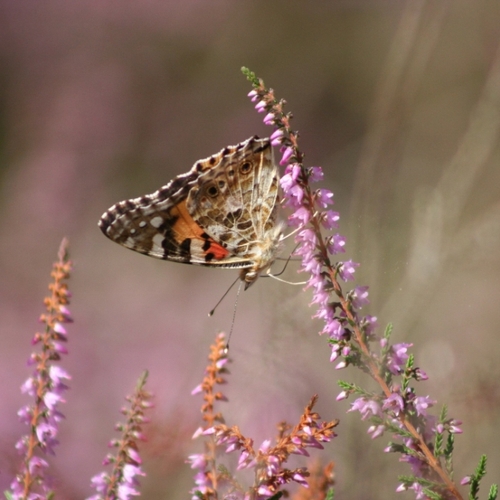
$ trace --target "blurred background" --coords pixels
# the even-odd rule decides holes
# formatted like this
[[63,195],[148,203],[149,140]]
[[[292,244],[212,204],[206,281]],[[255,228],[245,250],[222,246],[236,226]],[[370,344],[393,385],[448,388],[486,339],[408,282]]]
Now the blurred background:
[[[0,410],[0,486],[4,491],[20,463],[13,446],[25,429],[17,420],[16,411],[27,401],[18,388],[31,372],[26,366],[54,258],[63,235],[69,238],[74,270],[70,283],[74,324],[69,326],[69,354],[61,364],[73,375],[53,469],[58,498],[77,499],[90,495],[89,478],[99,471],[121,407],[143,369],[151,371],[148,386],[156,395],[148,441],[140,448],[147,476],[141,480],[144,498],[186,499],[193,482],[186,455],[204,450],[201,441],[191,442],[191,435],[200,424],[201,397],[189,393],[202,379],[209,347],[217,331],[230,329],[235,293],[230,293],[212,319],[206,316],[236,276],[236,272],[185,266],[148,258],[112,244],[96,227],[101,214],[115,202],[153,192],[197,161],[251,136],[271,134],[245,95],[251,89],[239,69],[247,65],[288,102],[309,165],[322,165],[326,174],[323,186],[334,191],[348,250],[346,257],[361,263],[356,284],[370,286],[371,302],[365,312],[378,316],[380,324],[395,323],[393,342],[413,342],[416,362],[430,377],[417,391],[449,405],[450,415],[463,421],[464,434],[456,439],[456,479],[472,471],[483,452],[489,457],[487,482],[499,481],[500,349],[500,4],[497,0],[361,1],[264,1],[78,0],[0,1],[0,340],[2,403]],[[349,402],[335,402],[338,378],[362,382],[355,370],[334,371],[326,339],[316,334],[322,325],[310,319],[309,298],[300,288],[263,278],[240,297],[231,346],[231,374],[224,390],[230,401],[220,406],[229,425],[236,424],[257,443],[273,435],[280,419],[295,423],[313,393],[319,394],[318,411],[324,419],[340,418],[339,436],[320,458],[336,461],[337,493],[352,498],[394,498],[398,475],[411,472],[396,456],[382,453],[390,436],[371,441],[358,414],[346,413]],[[291,263],[287,276],[295,282],[297,264]]]

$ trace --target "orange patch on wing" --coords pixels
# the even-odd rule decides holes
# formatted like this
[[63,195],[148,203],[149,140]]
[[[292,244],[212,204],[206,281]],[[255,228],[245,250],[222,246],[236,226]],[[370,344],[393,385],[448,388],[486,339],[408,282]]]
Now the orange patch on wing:
[[177,218],[175,222],[172,226],[172,228],[175,233],[176,238],[180,242],[187,238],[196,239],[200,239],[202,234],[204,233],[203,229],[196,223],[187,210],[185,201],[183,201],[171,208],[169,212],[172,216]]
[[196,223],[187,210],[185,200],[170,209],[170,215],[177,218],[172,226],[175,238],[180,244],[186,239],[196,240],[199,243],[202,257],[204,257],[209,254],[213,254],[213,260],[219,261],[224,259],[229,255],[229,251],[219,244],[212,238]]
[[222,260],[228,256],[229,252],[229,251],[217,243],[212,239],[207,240],[210,242],[210,246],[206,252],[206,253],[210,253],[214,255],[214,259],[217,260]]

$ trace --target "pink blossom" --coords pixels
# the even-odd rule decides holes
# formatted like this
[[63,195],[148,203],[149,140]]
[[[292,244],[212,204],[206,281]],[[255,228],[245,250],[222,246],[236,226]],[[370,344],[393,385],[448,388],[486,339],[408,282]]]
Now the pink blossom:
[[324,228],[328,230],[338,228],[338,222],[340,218],[339,213],[335,211],[329,210],[327,210],[321,214],[321,222]]
[[312,182],[318,182],[323,180],[324,176],[324,174],[322,168],[318,166],[314,166],[316,167],[310,167],[309,172],[309,180]]
[[307,224],[309,222],[311,214],[310,213],[305,207],[301,207],[295,211],[290,217],[289,215],[289,221],[291,225],[296,225],[298,226]]
[[322,188],[323,189],[318,189],[315,193],[315,197],[316,201],[320,207],[325,208],[329,205],[333,204],[333,196],[334,196],[332,191]]
[[255,106],[255,109],[259,112],[264,112],[267,105],[267,104],[264,100],[260,100]]
[[354,273],[357,267],[359,267],[359,263],[357,263],[351,260],[349,260],[342,263],[342,264],[339,268],[339,274],[343,281],[349,281],[354,280]]
[[432,406],[437,402],[433,400],[428,396],[424,396],[426,397],[416,397],[414,403],[414,405],[418,415],[425,416],[427,415],[427,409]]
[[354,288],[354,289],[351,295],[353,304],[355,308],[361,308],[365,305],[369,304],[368,295],[369,295],[368,291],[369,287],[367,286],[358,286]]
[[282,148],[282,157],[279,163],[280,163],[281,166],[287,165],[289,161],[292,157],[294,155],[294,151],[292,147],[285,147],[287,148]]
[[345,237],[337,233],[329,238],[327,241],[327,246],[329,253],[335,255],[341,253],[345,253],[345,246],[346,242]]
[[284,131],[281,129],[277,129],[271,134],[270,139],[272,146],[279,146],[281,143],[284,135]]

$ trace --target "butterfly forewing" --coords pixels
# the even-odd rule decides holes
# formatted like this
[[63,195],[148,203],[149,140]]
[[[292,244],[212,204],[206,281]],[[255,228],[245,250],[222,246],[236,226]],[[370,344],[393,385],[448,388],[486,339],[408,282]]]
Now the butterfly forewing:
[[278,193],[278,171],[273,161],[272,150],[269,139],[260,139],[253,137],[237,145],[225,148],[217,154],[196,163],[188,173],[179,176],[153,194],[117,203],[104,213],[98,224],[104,234],[121,245],[141,253],[163,259],[186,263],[224,267],[252,268],[250,272],[244,271],[241,276],[248,284],[256,279],[260,271],[271,264],[277,251],[281,231],[276,223],[276,216]]

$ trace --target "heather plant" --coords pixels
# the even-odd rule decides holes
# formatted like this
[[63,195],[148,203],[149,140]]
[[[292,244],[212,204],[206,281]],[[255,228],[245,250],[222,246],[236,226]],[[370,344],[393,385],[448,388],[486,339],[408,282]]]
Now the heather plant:
[[22,457],[22,463],[18,473],[12,482],[10,491],[5,493],[8,499],[44,499],[53,497],[50,480],[47,474],[48,462],[42,457],[54,454],[54,448],[58,445],[57,436],[60,422],[64,417],[59,408],[60,403],[64,403],[63,394],[68,388],[65,381],[70,379],[70,375],[60,366],[56,364],[67,351],[65,344],[67,337],[65,324],[73,322],[68,308],[70,296],[66,283],[71,269],[71,263],[68,258],[67,242],[64,238],[60,246],[57,261],[53,266],[49,288],[50,294],[44,301],[46,312],[41,315],[40,321],[44,326],[43,332],[36,332],[31,343],[39,348],[29,357],[28,366],[34,366],[33,374],[22,384],[21,391],[32,398],[32,402],[22,407],[18,413],[21,422],[28,426],[28,432],[16,443],[16,448]]
[[[345,252],[346,239],[341,235],[332,231],[338,228],[339,214],[330,208],[333,203],[333,192],[324,188],[313,188],[313,184],[323,179],[322,167],[304,166],[304,155],[298,145],[298,134],[291,126],[292,115],[284,109],[286,102],[276,98],[273,90],[269,88],[247,68],[241,69],[254,88],[249,95],[257,111],[265,114],[263,122],[275,129],[271,135],[272,144],[280,148],[280,163],[285,169],[281,182],[283,193],[283,206],[293,210],[288,219],[289,226],[296,228],[295,240],[298,246],[294,253],[301,258],[301,271],[307,274],[307,289],[311,289],[313,294],[311,306],[315,306],[316,312],[313,317],[321,319],[324,325],[319,334],[326,334],[331,351],[330,359],[338,370],[350,367],[359,369],[376,382],[378,390],[369,390],[345,381],[339,383],[341,390],[336,400],[355,397],[348,412],[359,412],[361,418],[370,424],[367,431],[373,439],[388,433],[393,437],[384,451],[399,454],[400,461],[409,463],[411,474],[399,478],[398,491],[413,490],[417,498],[463,498],[454,478],[453,455],[455,436],[461,433],[460,420],[448,417],[445,404],[437,416],[430,414],[429,409],[437,404],[431,397],[419,395],[415,385],[428,379],[426,373],[415,364],[414,355],[409,352],[412,343],[391,343],[392,326],[388,325],[382,335],[377,333],[377,318],[360,312],[368,302],[368,286],[358,286],[346,291],[344,283],[351,281],[359,264],[350,260],[345,261],[337,260],[336,255]],[[470,484],[469,498],[477,498],[480,479],[484,476],[486,459],[483,455],[475,473],[462,479],[461,484]],[[496,498],[498,486],[492,485],[487,498]]]
[[110,441],[109,446],[116,449],[116,453],[108,453],[102,465],[113,465],[110,473],[102,472],[95,475],[91,480],[92,485],[98,493],[88,498],[90,500],[126,499],[140,494],[138,490],[139,482],[137,477],[146,475],[141,468],[142,461],[138,451],[138,441],[143,440],[142,426],[149,421],[144,412],[152,406],[150,400],[152,395],[144,389],[148,374],[147,370],[139,379],[134,393],[125,399],[130,403],[130,407],[123,407],[121,411],[126,418],[126,422],[117,424],[114,429],[121,433],[121,437]]
[[[328,442],[335,436],[333,429],[339,422],[335,420],[328,422],[320,421],[320,416],[312,410],[318,396],[313,396],[303,413],[298,424],[293,427],[285,422],[278,424],[278,435],[274,444],[269,440],[265,440],[257,450],[252,439],[244,436],[237,425],[228,426],[225,422],[222,412],[215,412],[215,403],[228,400],[215,386],[226,383],[227,365],[229,361],[224,333],[217,336],[209,357],[209,363],[202,383],[193,390],[192,394],[203,393],[202,418],[205,423],[195,432],[194,437],[206,436],[204,453],[191,455],[188,459],[193,469],[197,469],[195,480],[196,486],[192,491],[194,500],[198,498],[213,500],[220,498],[252,500],[259,499],[277,498],[281,487],[292,482],[308,487],[307,479],[310,473],[306,467],[290,469],[284,466],[291,454],[309,456],[307,448],[324,448],[321,443]],[[218,457],[218,450],[223,450],[227,453],[239,452],[237,470],[251,469],[254,474],[254,483],[249,487],[244,487],[228,468],[222,467]],[[333,482],[331,477],[332,463],[321,474],[323,481],[316,488],[319,499],[325,498]]]
[[[8,500],[39,500],[56,498],[52,485],[54,479],[48,472],[49,464],[44,457],[48,455],[55,455],[54,450],[58,443],[57,437],[60,423],[64,417],[58,405],[65,402],[63,395],[68,388],[65,382],[72,378],[58,363],[61,359],[61,354],[67,354],[66,344],[68,335],[65,325],[74,321],[68,308],[71,296],[67,284],[72,266],[68,253],[68,241],[63,239],[58,252],[58,260],[54,263],[51,275],[52,281],[49,285],[50,295],[43,300],[47,311],[41,315],[40,321],[44,326],[43,332],[36,332],[31,343],[39,348],[32,353],[28,361],[28,366],[34,366],[33,374],[22,384],[21,391],[31,397],[32,402],[22,407],[18,413],[21,422],[27,425],[30,430],[15,445],[22,458],[21,466],[5,495]],[[98,493],[89,498],[96,500],[128,499],[139,494],[137,490],[138,482],[137,476],[143,475],[141,468],[141,460],[137,450],[137,444],[142,438],[141,427],[147,420],[143,412],[152,405],[149,401],[151,396],[144,388],[147,378],[147,371],[140,377],[134,394],[126,398],[131,408],[123,408],[122,412],[126,417],[126,422],[117,424],[116,428],[121,434],[121,438],[110,441],[110,446],[117,449],[115,454],[108,454],[104,461],[105,465],[112,464],[112,473],[103,472],[93,477],[91,483]]]

